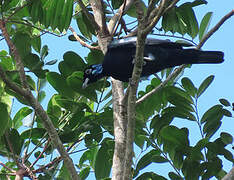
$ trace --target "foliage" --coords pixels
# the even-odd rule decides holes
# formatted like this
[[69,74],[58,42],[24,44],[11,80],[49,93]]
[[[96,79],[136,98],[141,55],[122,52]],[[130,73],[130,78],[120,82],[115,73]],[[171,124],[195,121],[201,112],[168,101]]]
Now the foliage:
[[[73,0],[39,0],[35,1],[13,0],[0,1],[1,19],[7,19],[6,24],[7,30],[21,57],[27,74],[27,82],[39,102],[46,100],[47,106],[46,111],[56,128],[60,138],[69,153],[78,153],[81,159],[75,161],[81,179],[86,179],[93,170],[97,179],[102,179],[110,177],[114,145],[113,130],[113,110],[111,104],[110,82],[102,80],[91,85],[85,90],[81,88],[82,84],[83,69],[88,64],[97,63],[102,60],[103,54],[98,50],[91,50],[85,58],[79,56],[78,52],[64,52],[63,59],[58,65],[59,72],[53,72],[49,66],[56,64],[57,60],[46,60],[49,52],[49,47],[41,43],[41,35],[45,33],[53,34],[57,36],[64,35],[70,25],[72,17],[76,20],[77,26],[80,32],[79,37],[86,42],[92,42],[96,35],[93,25],[77,3],[73,4]],[[202,82],[199,87],[195,87],[191,79],[184,77],[178,83],[176,79],[170,82],[157,93],[137,106],[137,115],[135,144],[144,152],[134,163],[133,170],[133,176],[137,179],[167,179],[156,172],[145,172],[144,168],[151,164],[166,163],[173,167],[174,172],[168,172],[168,176],[172,179],[208,179],[214,176],[218,178],[223,177],[226,173],[222,167],[223,161],[234,162],[232,153],[226,147],[233,143],[233,138],[228,132],[223,132],[214,140],[214,135],[222,125],[223,117],[232,117],[231,104],[227,99],[219,99],[220,103],[209,108],[202,116],[198,116],[198,101],[215,78],[212,74]],[[29,106],[29,102],[19,94],[8,87],[0,80],[0,113],[2,126],[0,145],[0,155],[5,158],[5,165],[13,169],[17,168],[17,163],[10,160],[21,159],[35,174],[42,173],[37,177],[41,180],[51,178],[64,179],[70,178],[67,167],[55,156],[56,152],[40,119]],[[199,35],[199,41],[206,35],[212,12],[206,14],[199,25],[193,7],[208,3],[203,0],[197,0],[193,2],[187,2],[173,8],[163,16],[161,25],[164,32],[187,34],[192,40]],[[0,65],[4,70],[10,80],[22,87],[14,58],[11,52],[0,50]],[[178,118],[190,121],[200,130],[200,140],[194,144],[190,144],[189,129],[185,127],[179,128],[171,124]],[[159,85],[165,77],[169,77],[170,70],[161,72],[161,77],[152,79],[144,91],[138,91],[138,99]],[[105,1],[105,15],[111,15],[111,11],[119,8],[123,1],[112,0],[110,5]],[[44,87],[47,82],[57,91],[48,101]],[[22,104],[15,116],[11,112],[11,108],[15,107],[12,99],[16,99]],[[129,15],[134,21],[136,18],[136,7],[132,6],[124,17]],[[0,175],[2,179],[6,179],[10,170],[2,167]],[[91,16],[94,16],[88,0],[82,0]],[[31,119],[31,126],[25,127],[23,123],[24,118]],[[147,7],[142,0],[142,8],[146,13]],[[84,151],[80,149],[80,143],[85,145]],[[40,162],[47,166],[38,168]],[[42,161],[45,156],[47,161]]]

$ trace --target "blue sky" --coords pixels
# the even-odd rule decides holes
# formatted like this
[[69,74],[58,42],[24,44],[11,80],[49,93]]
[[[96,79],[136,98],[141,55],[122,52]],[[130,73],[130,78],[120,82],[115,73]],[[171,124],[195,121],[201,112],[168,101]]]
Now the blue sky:
[[[188,77],[192,80],[197,88],[205,78],[210,75],[215,75],[215,78],[213,82],[206,92],[201,96],[198,103],[200,116],[207,110],[212,106],[218,103],[220,98],[224,98],[228,99],[231,103],[234,102],[234,84],[233,80],[234,64],[234,57],[233,44],[234,38],[233,34],[234,26],[234,17],[232,17],[222,25],[222,26],[206,43],[202,48],[204,50],[218,50],[223,51],[225,55],[225,59],[224,63],[217,65],[193,65],[192,68],[185,70],[183,77]],[[47,58],[47,61],[54,59],[62,60],[63,54],[67,51],[74,51],[82,57],[87,56],[88,50],[80,45],[78,42],[72,42],[68,40],[66,36],[59,38],[51,35],[42,36],[42,43],[43,45],[47,44],[49,48],[49,54]],[[195,9],[196,14],[199,22],[200,22],[202,18],[207,12],[212,11],[214,12],[210,27],[212,27],[226,14],[232,10],[233,6],[233,0],[218,1],[212,0],[214,1],[209,0],[207,5],[203,5],[196,8]],[[191,122],[184,120],[179,119],[174,122],[179,127],[185,127],[192,128],[192,131],[190,132],[191,144],[194,144],[200,137],[199,128],[195,129],[194,122]],[[234,131],[233,118],[223,118],[223,123],[220,129],[217,134],[214,138],[217,138],[221,132],[228,132],[234,136]],[[152,165],[146,169],[152,171],[158,170],[156,172],[160,174],[165,175],[169,172],[168,166],[161,164],[156,166]],[[43,104],[46,110],[46,103],[48,99],[55,92],[50,86],[46,90],[47,96],[47,100],[45,100]],[[231,163],[225,163],[224,166],[225,170],[229,171],[232,167]],[[52,67],[53,71],[57,71],[57,64]],[[76,24],[72,24],[73,28],[76,28]],[[15,105],[14,108],[18,109],[17,105]],[[0,41],[0,46],[4,45]],[[93,177],[88,178],[93,180]],[[17,110],[13,110],[13,115],[15,111]],[[69,31],[68,34],[72,34]],[[145,84],[139,85],[141,86]],[[79,156],[80,154],[76,155]]]

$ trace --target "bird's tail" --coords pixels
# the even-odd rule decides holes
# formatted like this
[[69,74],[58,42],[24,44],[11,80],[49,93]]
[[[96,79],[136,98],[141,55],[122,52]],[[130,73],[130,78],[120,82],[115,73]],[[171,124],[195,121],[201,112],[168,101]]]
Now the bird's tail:
[[186,64],[195,64],[212,63],[222,63],[224,60],[224,53],[220,51],[202,51],[194,49],[184,49],[181,55],[182,55],[185,62],[183,63]]

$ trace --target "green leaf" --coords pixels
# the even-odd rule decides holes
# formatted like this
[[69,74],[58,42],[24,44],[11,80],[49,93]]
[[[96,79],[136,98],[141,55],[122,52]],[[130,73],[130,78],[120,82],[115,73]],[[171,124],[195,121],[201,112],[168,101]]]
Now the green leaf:
[[212,76],[207,77],[201,84],[198,89],[197,97],[199,97],[209,86],[213,81],[214,79],[214,75],[210,75]]
[[89,27],[87,27],[87,25],[85,21],[85,17],[87,19],[85,15],[83,13],[79,13],[76,17],[76,21],[79,29],[82,35],[88,39],[92,40],[90,39],[92,39],[92,34]]
[[91,50],[88,55],[86,59],[86,60],[88,63],[88,65],[94,64],[98,64],[102,62],[104,58],[104,56],[102,52],[103,51],[97,50]]
[[221,110],[223,111],[223,115],[228,117],[232,117],[232,113],[228,110],[226,109]]
[[217,115],[221,113],[223,108],[222,105],[215,105],[212,107],[204,113],[201,119],[201,123],[203,123],[213,119],[217,117]]
[[94,84],[97,84],[95,83],[93,84],[88,87],[89,88],[84,89],[82,88],[83,80],[83,72],[77,71],[79,72],[75,72],[67,78],[67,82],[70,87],[76,92],[77,92],[82,95],[83,95],[88,98],[96,102],[97,102],[97,93],[96,95]]
[[0,118],[1,116],[0,120],[1,126],[0,137],[4,134],[7,127],[8,127],[10,118],[8,113],[7,106],[5,103],[0,102]]
[[32,113],[32,109],[31,109],[27,107],[24,107],[20,109],[16,114],[13,119],[13,124],[12,124],[15,129],[17,129],[22,126],[22,120],[27,116]]
[[31,39],[29,35],[25,33],[19,32],[17,32],[13,38],[13,42],[15,45],[21,57],[22,58],[31,52]]
[[[15,154],[20,155],[23,144],[23,140],[20,136],[17,130],[12,128],[13,129],[11,129],[8,131],[8,140],[6,140],[4,141],[6,141],[6,145],[7,149],[11,152],[11,149],[14,151],[11,153]],[[8,141],[9,139],[9,142],[11,143],[9,146]]]
[[46,77],[49,83],[52,85],[54,89],[62,95],[68,97],[73,98],[75,94],[73,90],[68,85],[65,78],[63,77],[59,74],[55,72],[48,72],[46,75]]
[[180,129],[174,126],[166,126],[165,128],[164,126],[160,132],[161,137],[167,141],[172,143],[173,144],[181,146],[187,146],[189,144],[188,137],[187,133],[182,129]]
[[210,24],[212,15],[213,15],[213,12],[208,12],[203,18],[200,25],[199,34],[199,41],[201,41],[206,34]]
[[166,178],[157,174],[153,172],[148,172],[144,173],[137,178],[136,180],[168,180]]
[[196,121],[196,117],[191,113],[187,110],[181,107],[168,107],[164,109],[163,112],[168,114],[172,116],[173,117],[177,117],[187,119],[192,121]]
[[144,168],[153,162],[152,156],[153,157],[158,156],[160,155],[160,151],[158,150],[151,150],[151,151],[147,153],[139,160],[137,164],[136,169],[137,172]]
[[113,140],[109,138],[105,138],[99,150],[98,151],[96,158],[95,165],[95,175],[96,179],[100,179],[104,178],[109,177],[112,165],[113,152],[114,146]]
[[111,3],[111,4],[113,8],[113,9],[117,9],[122,5],[124,1],[122,0],[112,0]]
[[62,180],[62,179],[71,180],[72,179],[69,171],[64,162],[59,172],[59,174],[57,178],[57,179],[61,179]]
[[[132,17],[137,18],[137,15],[135,3],[133,3],[131,7],[128,9],[127,14],[128,15]],[[144,1],[140,0],[139,3],[141,6],[143,10],[144,14],[146,14],[147,9],[145,4]]]
[[197,89],[189,78],[185,77],[181,80],[181,82],[183,87],[191,96],[195,97],[196,92],[197,94]]
[[48,61],[45,65],[55,65],[53,64],[57,63],[58,60],[55,59],[55,60]]
[[183,180],[183,178],[177,174],[173,172],[169,172],[168,175],[170,179],[175,180]]
[[85,167],[87,168],[82,169],[79,174],[79,175],[81,179],[81,180],[85,180],[88,176],[90,172],[90,167]]
[[46,132],[47,131],[43,128],[34,128],[26,130],[21,133],[21,138],[24,139],[31,139],[29,138],[35,139],[39,139],[43,137],[44,137],[44,136]]
[[228,144],[232,144],[233,140],[232,134],[231,136],[229,133],[223,132],[220,134],[220,136],[223,142],[227,145]]
[[86,65],[81,57],[76,53],[72,51],[67,51],[69,52],[64,53],[63,57],[64,61],[61,61],[59,64],[59,70],[62,75],[66,77],[72,74],[73,72],[78,71],[83,71],[87,65]]
[[45,58],[48,54],[48,52],[49,50],[47,45],[44,45],[41,50],[40,52],[40,56],[42,60],[43,62]]
[[227,107],[231,106],[230,102],[228,100],[224,99],[219,99],[220,103],[225,106]]
[[41,45],[41,36],[35,36],[37,37],[33,37],[31,41],[32,45],[32,46],[36,52],[40,53]]

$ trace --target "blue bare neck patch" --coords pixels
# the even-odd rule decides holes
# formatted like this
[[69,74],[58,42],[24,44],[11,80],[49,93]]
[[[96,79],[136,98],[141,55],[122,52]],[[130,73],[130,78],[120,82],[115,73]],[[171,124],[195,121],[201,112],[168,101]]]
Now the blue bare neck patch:
[[93,75],[97,75],[102,73],[103,69],[102,64],[98,64],[96,65],[92,65],[92,67],[94,70],[92,72]]

